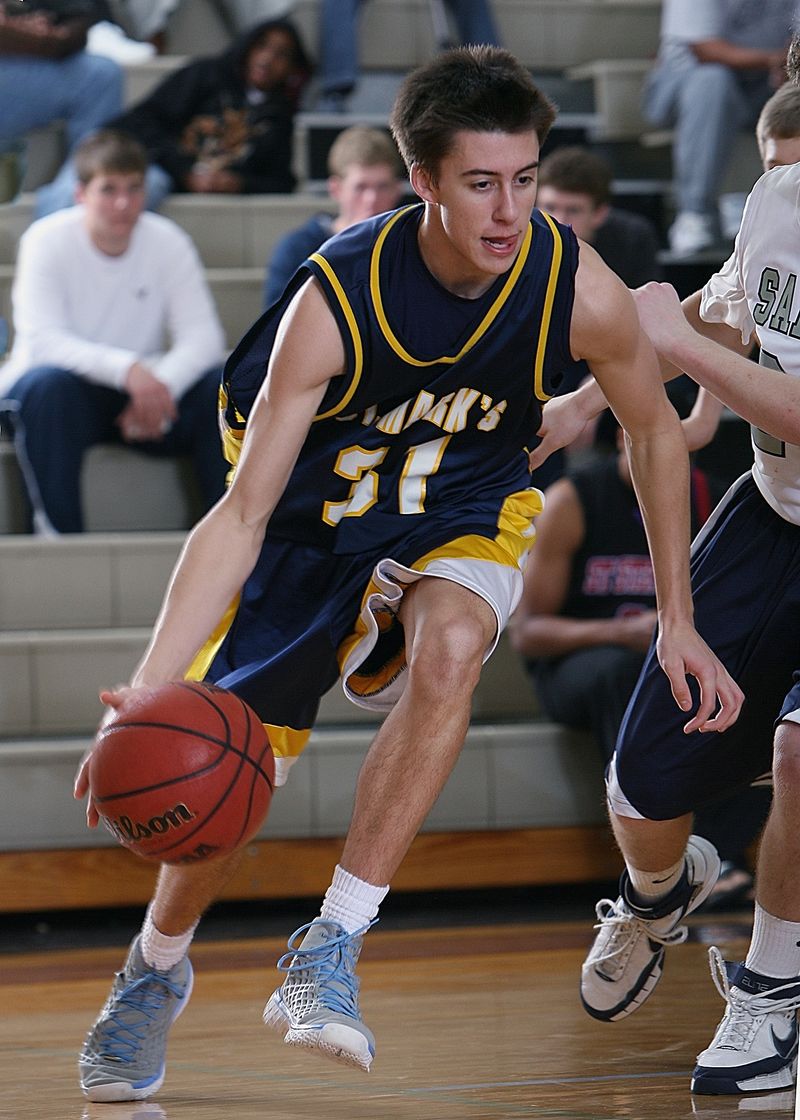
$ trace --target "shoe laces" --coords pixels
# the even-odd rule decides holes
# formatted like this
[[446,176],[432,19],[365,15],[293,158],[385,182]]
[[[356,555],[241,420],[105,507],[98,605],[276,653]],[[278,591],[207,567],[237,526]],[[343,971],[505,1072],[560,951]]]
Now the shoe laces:
[[300,947],[302,935],[317,924],[316,920],[299,927],[287,942],[289,950],[277,961],[277,968],[287,974],[287,984],[291,991],[292,1004],[305,1004],[306,1011],[316,1005],[359,1020],[358,996],[359,984],[355,971],[363,936],[375,922],[370,922],[353,933],[344,930],[316,946]]
[[607,939],[595,959],[594,964],[610,961],[626,952],[634,939],[643,933],[652,941],[665,946],[669,946],[684,942],[688,935],[688,927],[678,926],[668,932],[662,933],[653,928],[653,923],[640,918],[631,912],[621,897],[614,901],[607,898],[599,901],[596,905],[596,913],[598,921],[594,928],[605,934]]
[[[722,954],[717,947],[711,946],[708,953],[712,979],[720,995],[729,1006],[714,1042],[714,1047],[729,1046],[735,1049],[748,1049],[757,1028],[768,1014],[795,1011],[800,1007],[800,998],[797,979],[778,984],[770,990],[770,996],[748,993],[730,984]],[[777,993],[793,991],[794,995],[781,998]]]
[[184,988],[172,982],[164,975],[155,971],[148,971],[124,986],[113,996],[113,1007],[108,1011],[103,1024],[103,1035],[100,1050],[103,1057],[128,1063],[134,1060],[143,1043],[147,1040],[150,1025],[158,1021],[165,1003],[171,995],[180,1000],[184,994]]

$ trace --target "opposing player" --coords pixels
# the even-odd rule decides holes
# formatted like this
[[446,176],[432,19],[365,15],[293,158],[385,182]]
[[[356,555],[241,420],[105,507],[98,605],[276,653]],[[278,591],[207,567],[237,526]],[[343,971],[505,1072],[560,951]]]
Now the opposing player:
[[[800,166],[773,169],[760,179],[749,197],[733,256],[682,309],[670,286],[649,284],[636,294],[640,318],[661,355],[753,425],[754,468],[733,485],[694,544],[692,575],[697,626],[744,689],[746,698],[739,721],[717,736],[684,735],[652,655],[645,666],[619,737],[607,784],[612,824],[626,862],[619,899],[598,903],[599,930],[582,972],[582,999],[587,1010],[599,1019],[614,1020],[630,1014],[649,997],[661,974],[665,947],[686,938],[681,916],[695,906],[715,856],[708,843],[690,836],[693,810],[774,770],[774,803],[759,850],[754,930],[745,963],[730,964],[712,948],[712,976],[728,1007],[710,1046],[699,1055],[691,1087],[698,1094],[738,1094],[791,1086],[796,1074],[800,981],[800,682],[800,413],[800,300],[795,292],[800,254]],[[599,404],[596,387],[589,386],[550,412],[541,454],[572,437],[569,430]],[[734,352],[753,338],[761,345],[759,365]],[[798,39],[790,52],[790,77],[798,82]]]
[[[474,47],[443,54],[405,79],[392,113],[392,129],[422,203],[353,226],[326,244],[240,344],[226,370],[225,446],[238,464],[229,492],[190,534],[174,574],[150,644],[131,687],[151,686],[184,675],[207,677],[245,697],[268,725],[282,780],[308,738],[320,697],[340,675],[350,699],[388,714],[366,756],[357,784],[352,824],[319,917],[293,935],[283,964],[288,976],[266,1005],[265,1021],[287,1041],[368,1069],[375,1041],[360,1015],[355,967],[364,933],[374,921],[390,880],[451,771],[463,744],[478,676],[521,592],[521,571],[542,497],[530,484],[527,446],[539,426],[542,407],[573,355],[587,359],[630,436],[633,470],[652,549],[660,617],[659,656],[689,730],[722,730],[736,718],[742,694],[693,628],[688,572],[688,467],[685,443],[628,291],[591,250],[534,208],[539,150],[555,114],[524,68],[502,49]],[[195,924],[235,867],[232,860],[163,868],[143,929],[83,1050],[79,1074],[91,1100],[145,1098],[162,1084],[167,1030],[188,999],[191,971],[186,954]],[[102,695],[114,707],[125,705],[127,688]],[[77,779],[77,795],[87,792],[85,766]],[[699,683],[700,696],[693,702],[687,675]]]

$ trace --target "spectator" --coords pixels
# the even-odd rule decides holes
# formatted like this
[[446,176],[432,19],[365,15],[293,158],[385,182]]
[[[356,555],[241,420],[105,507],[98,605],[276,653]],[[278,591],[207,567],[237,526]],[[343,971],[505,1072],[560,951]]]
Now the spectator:
[[[320,51],[320,83],[321,95],[316,108],[324,112],[345,112],[347,105],[347,99],[359,82],[357,30],[358,16],[361,0],[321,0],[319,33]],[[456,22],[461,44],[480,43],[499,45],[499,39],[489,0],[446,0]]]
[[390,135],[380,130],[357,126],[342,131],[332,145],[328,157],[328,192],[339,208],[336,214],[321,212],[311,217],[305,224],[286,234],[276,244],[266,276],[264,295],[265,308],[277,300],[297,268],[331,236],[354,224],[392,209],[398,204],[403,190],[403,171],[399,155]]
[[146,156],[139,143],[124,135],[102,130],[81,143],[76,153],[79,205],[34,223],[21,239],[12,297],[15,337],[10,358],[0,373],[0,394],[16,402],[14,424],[19,455],[34,513],[35,530],[78,533],[84,526],[80,496],[80,473],[84,452],[97,443],[123,442],[155,456],[191,454],[204,500],[209,507],[223,493],[226,468],[219,448],[216,409],[220,373],[217,367],[223,358],[223,334],[195,247],[183,231],[161,215],[143,214]]
[[577,236],[594,247],[609,267],[620,276],[628,287],[635,288],[650,280],[661,278],[657,263],[658,239],[656,230],[646,217],[611,207],[612,169],[606,160],[587,149],[578,146],[559,148],[543,160],[539,173],[537,205],[564,224],[571,225]]
[[[525,659],[540,705],[552,720],[592,734],[607,765],[614,752],[617,732],[652,639],[656,618],[653,574],[644,530],[620,430],[616,428],[616,453],[590,462],[556,481],[547,491],[544,511],[537,520],[536,544],[526,566],[522,600],[511,622],[512,645]],[[696,830],[714,842],[723,858],[723,870],[707,909],[741,900],[753,887],[747,852],[763,826],[771,799],[767,789],[747,789],[698,814]],[[698,530],[710,512],[708,485],[701,471],[692,470],[692,529]],[[609,412],[603,416],[600,432],[614,419]]]
[[[181,0],[110,0],[120,22],[138,39],[152,42],[161,50],[166,46],[167,30],[169,19],[181,4]],[[232,35],[237,35],[261,21],[286,17],[294,6],[294,0],[212,0],[211,6],[218,14]]]
[[[98,21],[108,19],[107,4],[90,0],[28,0],[23,4],[0,1],[0,155],[6,153],[7,161],[21,152],[25,137],[31,130],[59,121],[65,122],[68,151],[72,151],[83,138],[120,112],[122,104],[123,73],[120,64],[107,58],[88,53],[85,48],[90,28]],[[4,193],[12,198],[22,174],[17,170],[15,184],[9,183]]]
[[673,253],[686,257],[712,245],[719,236],[718,190],[731,154],[732,142],[737,129],[754,124],[765,101],[785,79],[784,64],[793,20],[800,10],[797,0],[765,0],[758,4],[742,3],[738,0],[709,0],[701,5],[694,0],[663,0],[659,55],[644,88],[644,111],[649,120],[660,127],[675,127],[674,172],[677,214],[668,235]]
[[[147,206],[154,210],[170,192],[247,194],[291,191],[296,183],[291,168],[294,112],[302,85],[310,72],[310,63],[298,33],[289,21],[275,20],[258,24],[221,54],[192,62],[164,79],[147,98],[111,122],[111,127],[135,137],[148,152]],[[74,168],[51,185],[48,211],[68,206],[74,190]]]

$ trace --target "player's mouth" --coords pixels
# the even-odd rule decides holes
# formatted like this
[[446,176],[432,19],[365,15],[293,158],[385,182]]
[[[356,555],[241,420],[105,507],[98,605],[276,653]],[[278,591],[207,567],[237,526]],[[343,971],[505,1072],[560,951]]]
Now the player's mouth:
[[518,234],[501,237],[484,237],[481,239],[483,243],[494,256],[505,257],[511,255],[516,251],[519,241]]

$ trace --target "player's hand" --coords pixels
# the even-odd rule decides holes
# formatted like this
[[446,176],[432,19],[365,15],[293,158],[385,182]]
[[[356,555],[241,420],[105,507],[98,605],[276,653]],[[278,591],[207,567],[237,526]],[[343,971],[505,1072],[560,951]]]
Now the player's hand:
[[[90,761],[94,748],[94,740],[83,756],[79,764],[74,783],[73,796],[78,800],[89,794],[86,809],[86,818],[88,827],[95,828],[99,822],[99,814],[90,794],[89,787],[89,775]],[[107,706],[98,726],[98,731],[106,725],[118,710],[122,708],[136,690],[126,685],[119,684],[112,689],[105,689],[100,692],[100,700]]]
[[632,292],[641,326],[658,352],[669,358],[670,349],[676,338],[687,332],[691,334],[693,329],[686,319],[677,293],[673,286],[667,283],[650,282]]
[[588,416],[576,405],[575,393],[568,393],[549,400],[543,410],[542,422],[537,433],[540,439],[538,446],[529,453],[529,461],[531,472],[542,465],[553,452],[570,444],[583,434],[589,424],[593,424],[594,416]]
[[651,643],[657,622],[657,611],[649,609],[630,614],[615,620],[619,624],[620,630],[619,642],[630,650],[646,653]]
[[734,724],[739,715],[744,698],[742,691],[719,660],[692,626],[688,623],[659,632],[656,646],[659,662],[670,681],[673,697],[682,711],[689,712],[693,703],[687,677],[694,677],[700,689],[700,701],[694,716],[683,726],[684,733],[689,734],[697,730],[722,732]]

